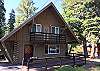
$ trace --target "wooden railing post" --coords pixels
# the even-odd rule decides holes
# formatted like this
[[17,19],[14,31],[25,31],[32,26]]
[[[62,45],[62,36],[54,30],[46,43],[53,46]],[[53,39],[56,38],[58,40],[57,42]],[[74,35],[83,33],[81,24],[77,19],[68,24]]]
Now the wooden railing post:
[[56,33],[55,40],[56,40],[55,42],[57,45],[57,35]]
[[60,36],[59,34],[59,39],[58,43],[60,43]]
[[22,60],[22,67],[24,64],[24,57]]
[[47,34],[45,34],[45,43],[46,45],[47,35]]
[[86,57],[88,56],[84,55],[85,61],[85,65],[86,63]]
[[72,53],[73,59],[73,65],[74,67],[76,63],[75,62],[75,53]]
[[45,62],[45,71],[47,71],[47,58],[44,58]]
[[31,31],[30,34],[30,42],[32,40],[31,37]]
[[21,71],[22,71],[24,64],[24,57],[22,60],[22,66]]
[[60,60],[60,68],[62,65],[62,58],[60,57],[59,56]]
[[27,63],[27,71],[29,71],[29,66],[30,58]]

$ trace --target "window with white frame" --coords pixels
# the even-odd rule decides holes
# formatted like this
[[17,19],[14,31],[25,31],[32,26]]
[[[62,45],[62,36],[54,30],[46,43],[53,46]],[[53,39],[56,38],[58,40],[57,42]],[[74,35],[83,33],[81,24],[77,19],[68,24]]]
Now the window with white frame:
[[59,34],[59,27],[51,26],[51,32],[55,34]]
[[59,27],[55,27],[55,34],[59,34]]
[[36,24],[36,32],[42,32],[42,25],[40,24]]
[[40,24],[33,24],[33,26],[31,30],[31,32],[42,32],[42,25]]
[[48,45],[48,54],[59,54],[60,52],[59,45]]

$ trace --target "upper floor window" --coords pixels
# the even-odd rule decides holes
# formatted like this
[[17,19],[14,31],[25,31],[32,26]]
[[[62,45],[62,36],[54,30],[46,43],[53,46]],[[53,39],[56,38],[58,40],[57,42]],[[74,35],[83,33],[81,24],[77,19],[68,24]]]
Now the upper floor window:
[[42,32],[42,25],[40,24],[33,24],[33,26],[31,32]]
[[42,32],[42,25],[40,24],[36,24],[36,32]]
[[52,26],[51,28],[51,32],[55,34],[59,34],[59,27]]

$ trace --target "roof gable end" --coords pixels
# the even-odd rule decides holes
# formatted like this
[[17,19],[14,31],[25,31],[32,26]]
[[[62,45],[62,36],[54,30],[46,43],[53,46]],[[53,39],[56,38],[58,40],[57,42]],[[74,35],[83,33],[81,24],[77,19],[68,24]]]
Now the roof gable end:
[[22,23],[21,25],[14,29],[9,33],[0,39],[0,41],[4,42],[2,41],[4,41],[15,33],[26,25],[27,25],[27,23],[31,21],[33,18],[37,16],[41,13],[46,9],[50,7],[51,6],[55,7],[54,6],[54,4],[52,2],[50,3],[38,12],[33,16],[30,18],[29,18]]
[[[35,14],[35,15],[30,18],[29,18],[25,21],[18,27],[16,28],[7,35],[1,38],[0,41],[2,41],[2,42],[6,40],[6,39],[10,37],[15,33],[26,25],[29,23],[27,22],[31,22],[29,21],[33,20],[33,18],[37,16],[47,9],[51,6],[52,6],[56,13],[65,24],[66,22],[65,21],[59,12],[56,8],[54,4],[52,2],[50,3],[41,10]],[[67,25],[69,24],[66,24],[68,28],[73,35],[76,40],[77,40],[77,39],[74,34],[71,30],[69,26]]]

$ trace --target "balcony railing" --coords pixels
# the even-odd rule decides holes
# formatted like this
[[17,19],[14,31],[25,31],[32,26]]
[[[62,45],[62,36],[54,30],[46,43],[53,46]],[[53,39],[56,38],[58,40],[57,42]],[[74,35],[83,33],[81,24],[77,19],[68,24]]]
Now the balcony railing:
[[30,41],[34,43],[44,43],[51,44],[49,43],[56,44],[65,44],[66,42],[66,36],[63,34],[56,34],[50,33],[36,32],[31,32],[30,35]]

